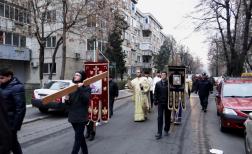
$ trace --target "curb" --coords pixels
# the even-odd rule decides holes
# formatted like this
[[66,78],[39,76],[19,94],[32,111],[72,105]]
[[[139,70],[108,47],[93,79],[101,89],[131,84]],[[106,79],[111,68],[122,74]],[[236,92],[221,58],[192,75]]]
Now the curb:
[[23,124],[26,124],[40,120],[45,119],[49,117],[49,115],[41,117],[39,117],[31,119],[24,120]]
[[[31,119],[24,120],[23,123],[24,124],[26,124],[40,120],[46,119],[46,118],[50,117],[50,115],[46,115],[46,116],[39,117]],[[131,94],[121,97],[115,98],[115,100],[119,100],[130,97],[133,95]],[[29,108],[34,107],[30,104],[25,106],[27,107],[25,108]]]

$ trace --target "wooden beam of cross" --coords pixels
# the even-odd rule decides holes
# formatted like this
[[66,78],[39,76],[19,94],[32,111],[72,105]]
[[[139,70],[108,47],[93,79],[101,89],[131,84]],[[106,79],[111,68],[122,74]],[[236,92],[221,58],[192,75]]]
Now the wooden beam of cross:
[[[48,104],[48,103],[53,101],[58,98],[60,98],[73,92],[77,90],[78,87],[76,83],[75,85],[70,86],[57,92],[50,95],[45,96],[42,100],[41,100],[43,104]],[[102,79],[106,77],[108,77],[108,71],[104,72],[100,74],[94,76],[90,78],[85,79],[83,82],[85,86],[90,85],[90,84]]]

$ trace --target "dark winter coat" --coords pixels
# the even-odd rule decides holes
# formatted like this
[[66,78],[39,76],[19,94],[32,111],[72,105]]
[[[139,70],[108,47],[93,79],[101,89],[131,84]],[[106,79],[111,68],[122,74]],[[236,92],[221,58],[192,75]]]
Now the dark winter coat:
[[157,82],[155,87],[154,96],[154,100],[155,104],[168,104],[168,80],[163,81],[162,79],[161,81]]
[[87,122],[88,120],[88,113],[89,101],[91,93],[91,88],[88,86],[82,86],[84,87],[79,87],[76,91],[70,94],[69,95],[69,101],[68,101],[65,103],[69,106],[68,121],[71,123],[80,123]]
[[3,101],[2,92],[0,89],[0,125],[1,123],[0,132],[0,153],[2,154],[6,154],[10,152],[11,138],[12,140],[11,134],[11,130],[8,123],[7,119],[8,119],[6,110],[4,106],[5,105]]
[[26,111],[26,103],[24,86],[17,78],[13,77],[8,83],[4,84],[1,85],[0,88],[2,90],[3,100],[6,107],[6,109],[8,117],[8,122],[11,128],[11,129],[16,131],[21,129],[21,127]]
[[113,98],[118,97],[118,88],[117,83],[116,83],[112,80],[110,80],[109,83],[109,95],[110,99],[115,99]]
[[197,87],[196,92],[198,92],[198,95],[201,96],[209,96],[210,93],[213,89],[211,82],[207,79],[201,79],[203,80],[199,80],[197,84]]

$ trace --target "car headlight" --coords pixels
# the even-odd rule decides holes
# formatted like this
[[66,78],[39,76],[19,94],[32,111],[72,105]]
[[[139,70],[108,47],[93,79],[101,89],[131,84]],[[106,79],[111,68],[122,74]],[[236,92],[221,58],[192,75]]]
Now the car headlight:
[[223,114],[232,115],[237,115],[237,114],[233,109],[229,108],[224,108],[223,110]]

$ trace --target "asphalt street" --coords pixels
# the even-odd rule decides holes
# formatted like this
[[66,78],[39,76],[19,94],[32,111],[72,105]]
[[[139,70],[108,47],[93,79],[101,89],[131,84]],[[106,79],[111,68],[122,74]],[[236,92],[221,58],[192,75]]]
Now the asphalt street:
[[[244,148],[243,135],[242,131],[232,130],[225,133],[220,132],[218,124],[218,119],[214,102],[214,95],[211,95],[209,99],[209,107],[207,113],[202,112],[199,103],[197,95],[193,94],[190,100],[187,104],[187,109],[183,114],[182,125],[174,125],[172,124],[169,136],[163,136],[163,138],[159,140],[154,139],[157,131],[157,112],[156,106],[150,115],[148,120],[144,122],[133,122],[133,116],[134,108],[130,97],[122,99],[116,101],[114,115],[108,123],[104,123],[97,127],[97,134],[94,141],[87,141],[89,152],[89,154],[171,154],[208,154],[210,149],[216,149],[223,150],[224,154],[245,154]],[[46,118],[25,124],[19,134],[19,139],[25,154],[57,154],[55,153],[67,154],[71,153],[71,151],[74,139],[74,133],[72,128],[65,117],[57,113],[48,113],[51,115]]]

